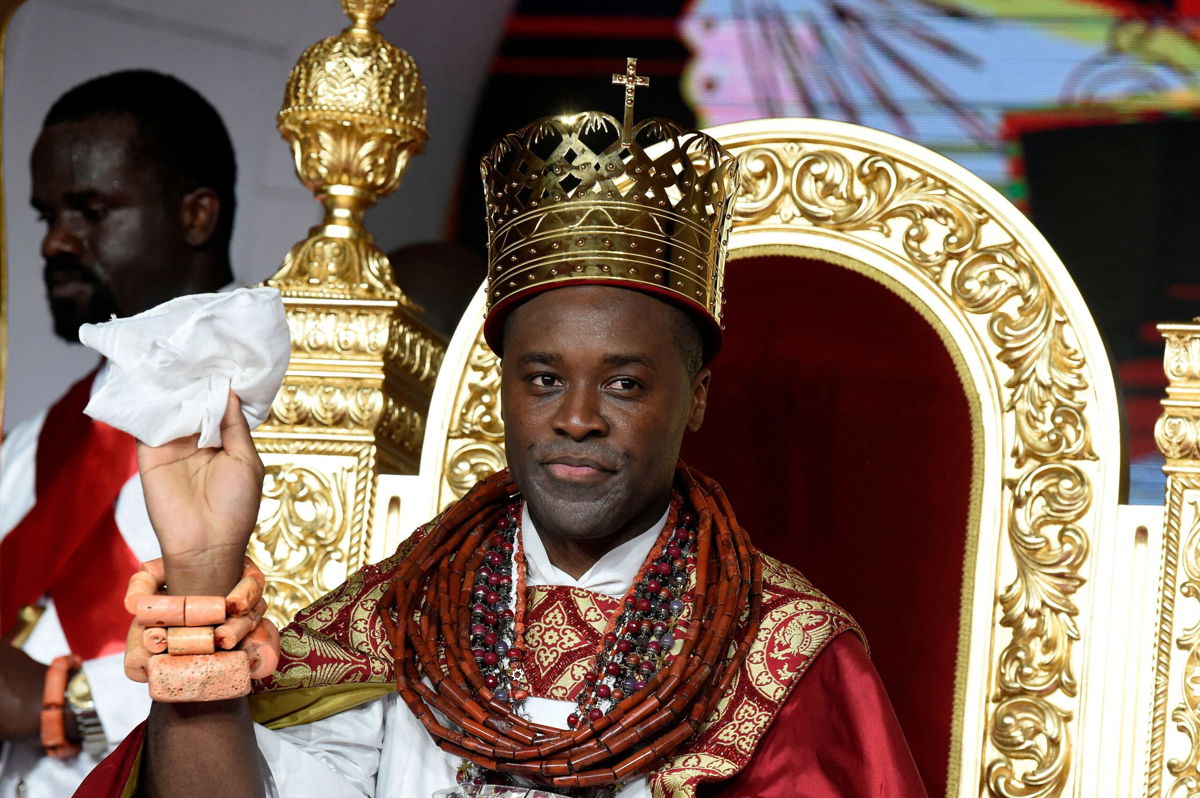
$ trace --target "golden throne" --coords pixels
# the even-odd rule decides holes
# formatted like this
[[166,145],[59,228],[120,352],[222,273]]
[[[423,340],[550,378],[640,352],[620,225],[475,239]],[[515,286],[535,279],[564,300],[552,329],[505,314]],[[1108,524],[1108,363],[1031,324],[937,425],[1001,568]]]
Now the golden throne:
[[[728,344],[716,361],[706,427],[685,444],[684,457],[722,482],[758,545],[794,563],[858,616],[874,646],[875,658],[931,791],[951,795],[1095,795],[1137,793],[1134,774],[1122,770],[1136,746],[1135,705],[1119,720],[1107,685],[1134,685],[1154,667],[1149,643],[1130,651],[1127,637],[1112,635],[1116,616],[1143,630],[1154,597],[1134,593],[1125,564],[1150,564],[1152,535],[1119,510],[1120,432],[1115,390],[1098,334],[1061,264],[1026,219],[982,181],[935,154],[893,136],[847,124],[786,118],[740,123],[708,130],[742,160],[747,180],[735,210],[726,283]],[[483,297],[479,294],[449,345],[434,391],[418,483],[409,497],[430,515],[503,463],[496,363],[481,339]]]
[[[1200,383],[1200,349],[1191,327],[1171,327],[1168,367],[1181,384],[1160,435],[1172,475],[1165,533],[1160,509],[1121,506],[1121,420],[1112,375],[1097,329],[1064,267],[1026,218],[984,182],[939,155],[890,135],[851,125],[800,118],[730,124],[709,131],[742,159],[747,182],[735,208],[727,282],[728,343],[716,366],[706,429],[685,444],[684,457],[724,483],[758,545],[794,563],[859,617],[931,793],[948,795],[1099,796],[1198,792],[1200,706],[1192,682],[1200,633],[1183,627],[1200,615],[1200,555],[1180,555],[1179,534],[1197,524],[1197,431],[1187,390]],[[257,434],[271,473],[256,552],[276,573],[277,606],[287,609],[397,545],[410,530],[504,464],[497,364],[481,338],[484,299],[481,289],[444,350],[397,287],[361,225],[361,208],[396,183],[367,184],[364,174],[398,173],[424,128],[379,124],[379,117],[419,122],[418,81],[396,79],[408,110],[379,113],[394,95],[344,102],[322,123],[304,116],[329,101],[290,102],[281,119],[302,176],[328,207],[326,225],[297,247],[272,282],[284,291],[295,338],[293,363],[272,420]],[[329,44],[311,47],[291,79],[371,54]],[[306,124],[329,124],[340,113],[352,123],[338,127],[339,168],[314,177],[310,167],[334,151],[325,138],[298,135]],[[345,3],[356,23],[342,37],[367,37],[380,3]],[[406,139],[384,169],[369,141]],[[311,342],[369,340],[376,345],[314,351]],[[354,396],[373,412],[330,414]],[[355,250],[312,244],[321,238],[358,241]],[[387,69],[412,68],[389,50]],[[369,278],[344,280],[348,262]],[[1200,533],[1192,533],[1185,551],[1200,550]]]

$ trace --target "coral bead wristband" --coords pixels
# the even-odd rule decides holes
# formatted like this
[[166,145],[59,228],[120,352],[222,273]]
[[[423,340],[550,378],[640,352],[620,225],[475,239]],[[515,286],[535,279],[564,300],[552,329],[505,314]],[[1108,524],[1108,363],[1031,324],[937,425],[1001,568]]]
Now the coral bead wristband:
[[244,696],[250,692],[250,679],[269,676],[278,661],[279,635],[276,626],[263,616],[267,607],[261,597],[266,578],[247,557],[242,577],[227,597],[164,595],[165,572],[161,559],[147,562],[131,578],[125,601],[126,609],[135,616],[127,641],[124,669],[131,680],[149,682],[150,697],[159,702],[212,701]]
[[68,740],[66,734],[64,710],[67,684],[72,674],[82,667],[82,660],[75,654],[56,657],[51,663],[46,673],[44,684],[40,725],[40,740],[47,754],[52,757],[62,759],[73,757],[79,753],[81,746]]

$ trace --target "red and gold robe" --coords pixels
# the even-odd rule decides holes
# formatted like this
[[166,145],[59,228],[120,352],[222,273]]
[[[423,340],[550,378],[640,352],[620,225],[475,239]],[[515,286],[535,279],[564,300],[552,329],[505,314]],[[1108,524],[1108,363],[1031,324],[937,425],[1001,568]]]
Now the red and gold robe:
[[[647,777],[654,798],[697,796],[924,796],[914,763],[854,621],[793,568],[758,552],[763,568],[763,610],[759,632],[729,690],[694,737]],[[365,568],[302,612],[283,633],[281,662],[275,674],[259,685],[250,702],[255,720],[277,730],[319,720],[394,691],[392,651],[377,606],[400,562],[423,535],[427,526],[390,558]],[[609,617],[620,610],[620,601],[576,588],[536,586],[528,589],[527,642],[531,655],[526,665],[532,693],[548,698],[570,700],[578,689],[580,669],[588,670]],[[118,795],[132,787],[140,738],[126,746],[125,756],[111,756],[77,795]]]

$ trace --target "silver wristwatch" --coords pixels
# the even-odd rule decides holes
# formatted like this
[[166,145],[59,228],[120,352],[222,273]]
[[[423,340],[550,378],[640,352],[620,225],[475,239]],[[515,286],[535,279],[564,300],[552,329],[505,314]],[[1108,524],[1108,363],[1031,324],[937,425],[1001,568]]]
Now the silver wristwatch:
[[108,742],[96,710],[89,683],[84,672],[80,670],[74,674],[68,683],[65,695],[64,707],[70,714],[80,735],[83,752],[92,757],[99,757],[107,751]]

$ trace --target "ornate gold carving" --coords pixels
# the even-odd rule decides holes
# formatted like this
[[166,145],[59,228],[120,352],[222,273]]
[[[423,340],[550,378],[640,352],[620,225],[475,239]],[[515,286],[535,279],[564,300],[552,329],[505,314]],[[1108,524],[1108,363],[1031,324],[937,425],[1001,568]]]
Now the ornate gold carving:
[[1168,328],[1165,332],[1165,340],[1164,369],[1169,381],[1176,387],[1195,383],[1200,384],[1200,339],[1189,334]]
[[343,3],[354,24],[340,33],[308,47],[289,76],[279,122],[281,131],[291,144],[298,174],[308,187],[317,192],[341,184],[372,195],[373,199],[396,190],[411,154],[420,151],[427,136],[425,90],[416,64],[407,53],[391,44],[373,28],[390,3]]
[[1010,238],[982,247],[980,243],[986,227],[996,234],[994,222],[980,205],[912,164],[903,164],[888,156],[789,141],[776,147],[744,147],[736,150],[743,165],[743,197],[734,206],[734,229],[806,224],[879,240],[937,283],[965,312],[987,316],[989,336],[1000,347],[999,358],[1012,372],[1006,382],[1019,433],[1015,441],[1017,467],[1029,459],[1084,458],[1093,457],[1078,395],[1087,387],[1082,378],[1084,364],[1061,307],[1045,287],[1043,277],[1025,250]]
[[[1176,646],[1187,654],[1183,669],[1182,690],[1183,701],[1171,712],[1171,718],[1188,740],[1188,752],[1182,759],[1172,759],[1167,762],[1167,769],[1176,779],[1169,791],[1170,795],[1195,795],[1200,793],[1200,622],[1183,629],[1176,642]],[[1192,498],[1190,502],[1192,523],[1181,553],[1180,564],[1184,578],[1178,588],[1179,596],[1200,601],[1200,499]]]
[[1156,421],[1155,436],[1157,444],[1165,458],[1180,460],[1193,460],[1200,459],[1200,418],[1184,415],[1177,415],[1167,412]]
[[500,384],[499,361],[487,345],[480,329],[471,348],[466,367],[455,391],[454,411],[444,446],[445,455],[436,507],[440,508],[465,494],[479,480],[487,477],[506,466],[506,458],[503,445],[504,428],[500,410]]
[[326,207],[325,222],[294,248],[270,283],[282,289],[300,290],[306,296],[329,296],[407,301],[392,277],[390,264],[362,226],[363,213],[375,200],[397,189],[411,155],[420,151],[426,138],[425,90],[415,63],[408,54],[386,41],[372,26],[390,4],[381,2],[347,2],[344,7],[355,23],[340,33],[308,47],[291,72],[278,120],[280,132],[291,145],[297,173]]
[[391,263],[364,232],[354,237],[337,237],[330,235],[313,235],[298,244],[287,254],[281,268],[267,283],[281,289],[303,290],[305,296],[317,298],[337,298],[394,299],[413,306],[391,279]]
[[320,377],[290,381],[281,388],[272,406],[268,423],[289,427],[306,426],[357,429],[374,426],[383,413],[384,397],[378,386],[358,384],[354,382],[339,384]]
[[409,323],[401,316],[397,315],[392,320],[389,341],[385,356],[387,362],[407,373],[414,379],[430,390],[434,383],[445,352],[445,341],[434,335],[424,326],[415,326]]
[[1072,463],[1095,459],[1084,409],[1089,390],[1084,361],[1067,315],[1029,252],[980,204],[919,164],[894,155],[816,141],[791,140],[729,147],[742,161],[744,196],[734,207],[734,231],[802,225],[846,234],[893,254],[905,269],[921,275],[966,314],[983,318],[998,378],[1007,390],[1003,408],[1012,422],[1010,477],[1012,503],[1006,526],[1017,575],[998,596],[1002,625],[1012,630],[1012,640],[998,655],[990,737],[998,756],[986,766],[987,787],[998,796],[1058,796],[1069,780],[1072,712],[1055,698],[1078,697],[1071,661],[1072,645],[1080,639],[1073,594],[1081,587],[1089,537],[1078,524],[1092,503],[1091,477]]
[[409,159],[425,142],[425,91],[415,64],[406,53],[387,42],[372,26],[392,3],[388,0],[342,0],[351,26],[307,49],[290,74],[278,121],[281,134],[290,144],[299,177],[324,206],[324,220],[289,252],[278,272],[267,281],[282,292],[293,342],[290,366],[267,421],[254,435],[268,465],[263,517],[251,550],[265,562],[276,617],[288,617],[365,564],[370,540],[369,509],[380,470],[409,474],[417,469],[434,378],[444,353],[444,342],[419,319],[419,311],[395,284],[390,264],[362,224],[366,208],[397,187]]
[[[1077,611],[1070,598],[1084,582],[1079,573],[1088,553],[1088,537],[1075,523],[1084,516],[1092,499],[1088,483],[1078,468],[1068,464],[1044,464],[1025,474],[1013,488],[1014,511],[1010,517],[1009,542],[1018,562],[1017,577],[1000,595],[1001,625],[1013,629],[1013,639],[1000,654],[997,684],[1000,700],[993,713],[992,741],[1005,758],[991,762],[987,770],[987,785],[998,795],[1060,795],[1068,775],[1071,743],[1068,726],[1073,714],[1046,699],[1059,691],[1074,698],[1079,691],[1070,661],[1071,645],[1081,637],[1074,617]],[[1013,760],[1026,761],[1029,765],[1020,776]]]
[[[1165,339],[1164,369],[1169,381],[1163,412],[1155,426],[1156,443],[1166,462],[1167,493],[1158,612],[1155,677],[1147,794],[1158,797],[1169,780],[1165,795],[1200,795],[1200,620],[1196,620],[1200,605],[1200,414],[1200,322],[1158,326]],[[1168,718],[1187,744],[1171,746],[1186,753],[1167,760],[1168,706],[1173,699],[1176,703]]]
[[[346,492],[338,480],[332,480],[320,472],[293,465],[270,465],[265,470],[262,511],[267,516],[259,522],[252,558],[269,564],[273,572],[297,572],[314,578],[302,585],[295,580],[277,577],[272,579],[267,591],[267,599],[271,612],[287,620],[331,586],[323,577],[330,563],[345,562],[345,553],[338,547],[346,533],[342,506]],[[319,584],[323,589],[312,589]]]
[[267,439],[257,441],[266,469],[258,524],[247,553],[269,574],[267,593],[270,618],[278,623],[287,623],[295,613],[343,581],[362,564],[371,533],[364,521],[373,496],[375,460],[370,444],[315,441],[299,448],[290,442]]
[[1163,547],[1158,610],[1158,626],[1156,640],[1154,685],[1146,793],[1149,798],[1157,798],[1161,793],[1165,744],[1166,740],[1168,691],[1171,672],[1172,636],[1175,624],[1175,603],[1179,553],[1179,539],[1181,528],[1182,495],[1184,479],[1177,475],[1168,476],[1166,509],[1163,527]]

